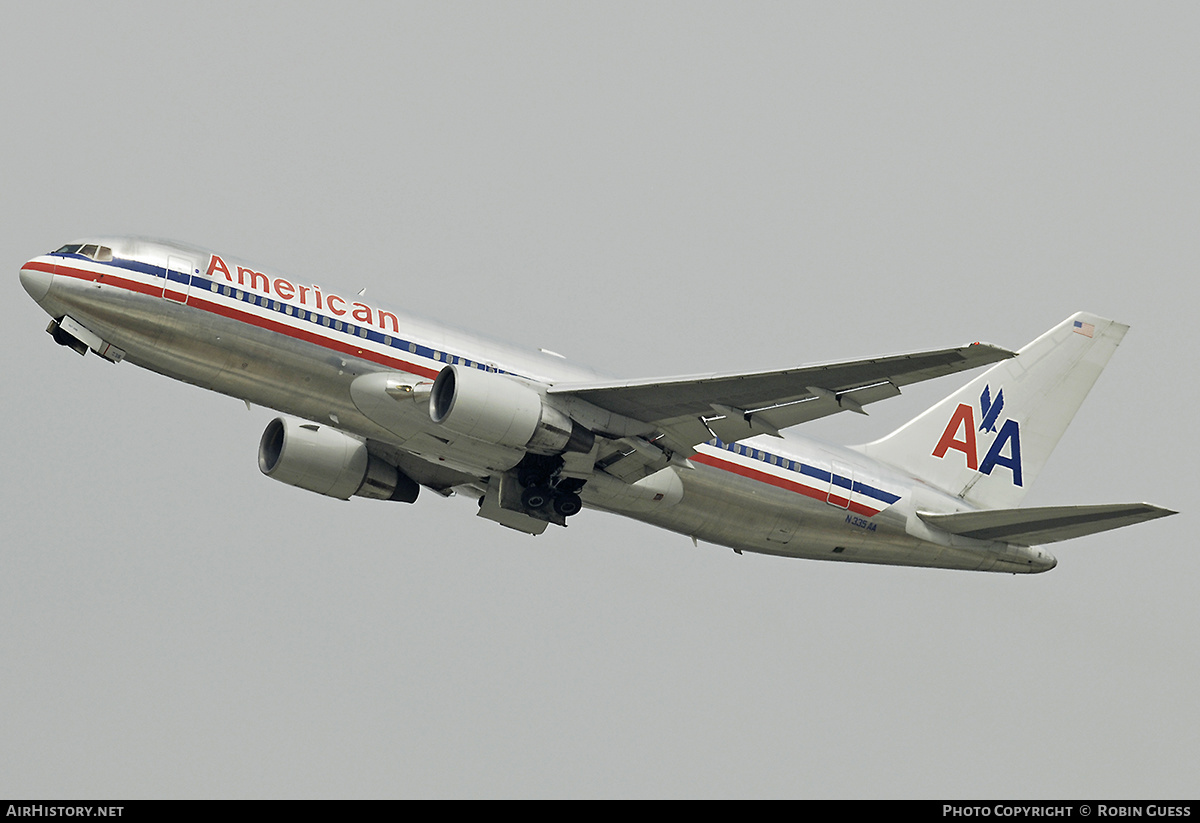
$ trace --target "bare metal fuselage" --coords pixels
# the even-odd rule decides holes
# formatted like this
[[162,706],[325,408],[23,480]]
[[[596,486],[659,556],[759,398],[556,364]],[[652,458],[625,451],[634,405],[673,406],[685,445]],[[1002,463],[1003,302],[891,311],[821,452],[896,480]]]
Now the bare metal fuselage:
[[[511,468],[522,457],[521,452],[461,437],[446,437],[420,402],[401,403],[385,426],[364,414],[351,385],[366,375],[392,374],[427,383],[450,362],[505,372],[541,384],[593,380],[600,375],[543,352],[528,352],[288,280],[222,257],[224,268],[213,272],[210,252],[155,240],[119,239],[112,241],[125,258],[143,261],[138,269],[70,256],[43,255],[27,263],[21,277],[42,308],[55,319],[68,316],[124,352],[124,359],[149,370],[290,415],[328,425],[391,448],[392,458],[420,482],[442,488],[478,486],[489,474]],[[760,436],[735,444],[702,444],[686,465],[667,468],[683,493],[662,501],[626,498],[608,477],[584,485],[581,498],[589,507],[609,510],[700,540],[748,551],[804,558],[1019,573],[1046,571],[1055,559],[1043,549],[974,539],[930,529],[916,511],[964,511],[971,507],[854,450],[791,435],[782,439]],[[848,489],[839,487],[836,478],[854,478]]]

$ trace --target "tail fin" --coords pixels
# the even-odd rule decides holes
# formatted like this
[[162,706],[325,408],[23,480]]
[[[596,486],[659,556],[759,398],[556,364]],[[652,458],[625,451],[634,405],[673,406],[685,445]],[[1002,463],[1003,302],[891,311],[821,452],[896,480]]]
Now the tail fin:
[[983,508],[1006,508],[1018,506],[1129,327],[1088,313],[1077,313],[1021,349],[1015,358],[1001,362],[953,394],[882,439],[857,447],[865,454],[903,470],[933,486]]

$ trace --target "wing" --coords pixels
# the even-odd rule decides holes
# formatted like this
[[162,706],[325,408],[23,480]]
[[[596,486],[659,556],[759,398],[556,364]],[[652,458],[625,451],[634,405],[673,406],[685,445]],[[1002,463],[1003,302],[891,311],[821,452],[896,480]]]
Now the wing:
[[713,375],[592,384],[560,384],[549,389],[550,394],[580,400],[618,416],[646,424],[646,435],[622,438],[600,455],[596,466],[631,482],[666,465],[674,455],[690,456],[697,445],[715,438],[729,443],[763,433],[778,436],[782,429],[842,411],[864,412],[864,405],[898,395],[902,386],[982,366],[1014,356],[1012,351],[976,342],[962,347],[757,373]]

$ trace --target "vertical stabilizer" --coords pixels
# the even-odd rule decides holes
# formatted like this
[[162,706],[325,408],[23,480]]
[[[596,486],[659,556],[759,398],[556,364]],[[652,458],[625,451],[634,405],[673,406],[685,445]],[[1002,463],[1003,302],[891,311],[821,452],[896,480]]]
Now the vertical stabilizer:
[[1088,313],[1077,313],[1021,349],[1016,357],[997,364],[969,384],[882,439],[857,447],[863,453],[903,470],[974,505],[986,508],[1017,507],[1129,327]]

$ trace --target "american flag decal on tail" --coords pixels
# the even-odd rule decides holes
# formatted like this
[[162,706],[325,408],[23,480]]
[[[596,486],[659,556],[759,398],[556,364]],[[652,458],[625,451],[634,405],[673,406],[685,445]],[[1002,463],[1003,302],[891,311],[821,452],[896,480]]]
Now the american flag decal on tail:
[[1074,321],[1073,326],[1073,331],[1076,333],[1081,334],[1089,338],[1092,338],[1094,334],[1094,324],[1086,323],[1079,321]]

